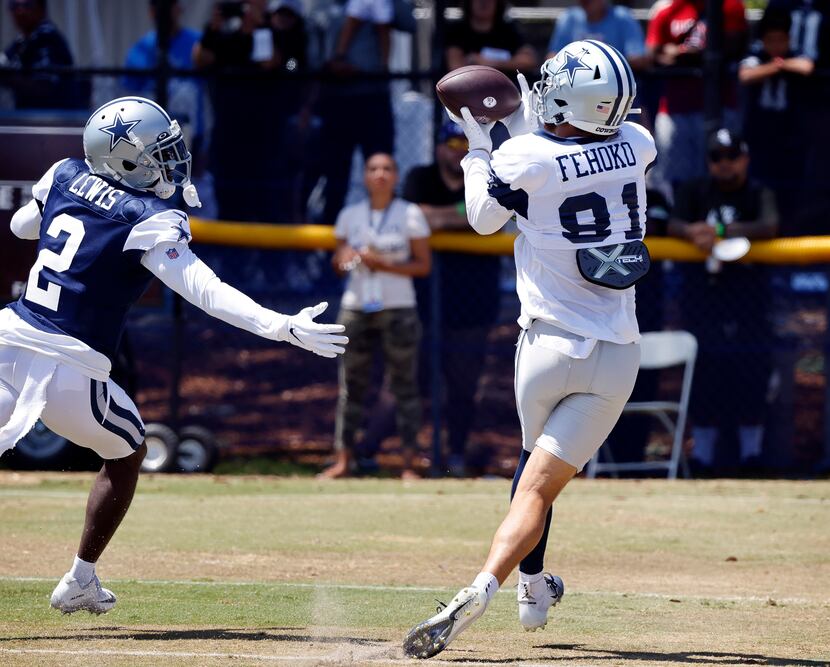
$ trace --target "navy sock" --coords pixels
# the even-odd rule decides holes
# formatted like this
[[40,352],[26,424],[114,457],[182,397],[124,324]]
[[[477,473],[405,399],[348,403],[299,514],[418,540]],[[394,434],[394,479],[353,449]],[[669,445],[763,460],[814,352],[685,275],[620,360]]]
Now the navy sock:
[[[534,548],[521,562],[519,568],[522,573],[532,575],[542,572],[544,568],[544,558],[552,516],[552,507],[547,514],[543,534],[539,542]],[[515,493],[525,466],[530,456],[530,452],[524,449],[522,449],[519,461],[514,475],[511,493],[511,501]]]

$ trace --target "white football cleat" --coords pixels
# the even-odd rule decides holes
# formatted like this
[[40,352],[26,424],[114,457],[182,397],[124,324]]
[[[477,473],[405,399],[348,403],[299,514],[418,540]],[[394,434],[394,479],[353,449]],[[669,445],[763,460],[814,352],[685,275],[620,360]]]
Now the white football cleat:
[[488,602],[486,593],[479,588],[470,586],[459,591],[449,604],[438,608],[437,614],[413,628],[406,637],[403,643],[404,652],[408,657],[423,658],[430,658],[442,651],[468,626],[483,614]]
[[518,587],[518,596],[519,618],[521,624],[525,630],[533,632],[546,626],[548,610],[560,602],[564,594],[564,585],[560,577],[544,573],[545,590],[541,595],[537,592],[536,596],[533,595],[528,584],[520,583]]
[[87,586],[83,586],[67,572],[53,591],[50,602],[51,607],[60,611],[64,614],[69,614],[83,610],[99,615],[109,611],[116,605],[116,596],[110,591],[102,587],[96,574]]

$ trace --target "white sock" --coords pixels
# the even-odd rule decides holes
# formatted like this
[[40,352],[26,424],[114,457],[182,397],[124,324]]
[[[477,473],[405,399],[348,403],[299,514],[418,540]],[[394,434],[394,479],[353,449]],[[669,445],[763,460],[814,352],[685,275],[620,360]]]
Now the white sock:
[[472,586],[477,587],[484,591],[487,597],[487,601],[489,602],[498,590],[499,586],[498,580],[492,574],[484,572],[480,572],[473,581]]
[[95,574],[95,563],[88,562],[81,559],[76,555],[73,562],[73,565],[69,573],[75,579],[83,586],[87,586],[92,580]]
[[532,585],[538,581],[543,579],[543,573],[541,572],[534,574],[530,575],[523,572],[519,569],[519,583],[526,583]]
[[546,590],[547,586],[542,572],[530,575],[519,570],[519,584],[527,584],[529,590],[531,595],[536,596],[543,593]]

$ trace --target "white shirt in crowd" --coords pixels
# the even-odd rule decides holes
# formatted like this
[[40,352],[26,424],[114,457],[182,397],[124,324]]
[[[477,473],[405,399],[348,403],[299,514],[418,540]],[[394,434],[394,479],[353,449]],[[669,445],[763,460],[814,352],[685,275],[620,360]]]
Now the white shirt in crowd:
[[[411,259],[410,240],[430,237],[430,229],[420,207],[400,199],[394,199],[386,210],[371,210],[368,200],[346,207],[340,213],[335,224],[335,236],[357,250],[369,248],[380,254],[385,261],[392,263],[405,263]],[[350,272],[341,304],[343,308],[354,310],[371,310],[415,307],[416,299],[412,278],[386,272],[374,272],[359,264]]]

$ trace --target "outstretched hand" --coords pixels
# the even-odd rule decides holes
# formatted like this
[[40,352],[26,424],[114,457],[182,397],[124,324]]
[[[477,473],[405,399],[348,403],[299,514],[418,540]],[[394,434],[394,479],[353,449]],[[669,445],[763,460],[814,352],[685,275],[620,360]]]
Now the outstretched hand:
[[280,327],[278,338],[304,349],[324,357],[333,358],[345,351],[344,347],[349,341],[348,337],[339,334],[345,332],[345,326],[338,324],[324,324],[315,322],[314,318],[322,314],[328,306],[328,302],[321,302],[315,306],[305,308],[295,315],[287,317],[285,323]]

